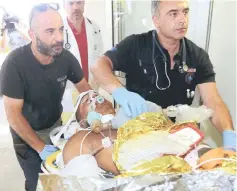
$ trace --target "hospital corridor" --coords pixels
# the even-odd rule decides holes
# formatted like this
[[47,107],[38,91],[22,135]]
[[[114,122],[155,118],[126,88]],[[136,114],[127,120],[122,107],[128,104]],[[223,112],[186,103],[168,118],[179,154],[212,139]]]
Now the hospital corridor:
[[236,0],[60,0],[0,0],[0,168],[0,191],[104,191],[162,191],[232,191],[237,189],[236,116],[236,33]]

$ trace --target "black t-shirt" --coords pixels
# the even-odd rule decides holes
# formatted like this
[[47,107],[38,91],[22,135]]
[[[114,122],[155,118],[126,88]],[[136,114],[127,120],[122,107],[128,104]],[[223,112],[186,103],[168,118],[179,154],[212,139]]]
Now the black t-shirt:
[[[211,62],[207,53],[202,49],[186,38],[184,39],[186,50],[186,63],[189,69],[188,72],[182,73],[179,72],[178,67],[183,60],[182,55],[182,44],[181,42],[180,50],[174,58],[175,62],[175,66],[174,69],[170,69],[170,57],[168,51],[162,47],[158,40],[156,40],[162,51],[158,48],[157,44],[153,43],[153,31],[148,31],[150,32],[137,35],[131,35],[123,40],[113,48],[105,53],[104,55],[110,58],[113,64],[113,70],[121,71],[126,73],[126,86],[128,90],[138,93],[147,100],[151,101],[163,107],[164,108],[171,105],[184,104],[191,104],[193,96],[187,97],[187,90],[190,93],[195,90],[196,85],[208,82],[215,82],[215,74]],[[164,90],[159,90],[157,87],[162,88],[169,87]],[[164,61],[164,54],[167,59],[166,65]],[[153,57],[152,51],[154,51],[154,55]],[[170,81],[170,87],[169,84],[169,79]]]
[[3,64],[1,71],[1,76],[0,85],[2,94],[15,99],[24,99],[24,103],[22,111],[23,115],[34,130],[40,130],[48,128],[54,124],[60,117],[62,112],[62,107],[61,103],[67,80],[71,81],[75,84],[81,81],[83,77],[83,73],[79,63],[75,57],[68,51],[64,49],[60,56],[54,58],[54,61],[48,65],[42,65],[34,56],[31,50],[31,44],[28,44],[13,51],[8,55]]

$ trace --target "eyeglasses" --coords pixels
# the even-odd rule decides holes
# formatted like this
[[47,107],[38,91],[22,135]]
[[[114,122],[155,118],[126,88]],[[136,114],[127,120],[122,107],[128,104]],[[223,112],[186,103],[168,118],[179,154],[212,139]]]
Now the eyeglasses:
[[85,3],[85,0],[65,0],[66,3],[70,4],[74,3],[83,4]]
[[32,8],[29,20],[29,26],[31,26],[31,23],[34,16],[36,12],[45,12],[50,9],[52,9],[58,11],[60,7],[58,3],[50,2],[52,3],[42,3],[38,4]]

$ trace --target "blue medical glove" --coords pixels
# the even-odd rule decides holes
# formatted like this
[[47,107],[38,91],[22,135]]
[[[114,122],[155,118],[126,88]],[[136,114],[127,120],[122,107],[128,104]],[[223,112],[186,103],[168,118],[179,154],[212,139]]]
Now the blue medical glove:
[[51,145],[45,145],[44,149],[40,152],[39,151],[39,155],[42,160],[46,160],[48,156],[52,154],[58,150],[55,146]]
[[118,88],[113,91],[112,94],[112,95],[115,100],[124,110],[127,116],[135,118],[133,117],[135,117],[145,112],[147,112],[147,107],[146,102],[141,96],[136,93],[131,92],[127,90],[128,89],[121,87],[123,88]]
[[223,140],[223,147],[227,150],[231,150],[236,151],[236,132],[229,130],[225,130],[225,132],[224,130],[222,134]]
[[102,121],[101,120],[102,115],[94,111],[90,112],[89,112],[87,116],[87,122],[91,125],[92,122],[96,120]]

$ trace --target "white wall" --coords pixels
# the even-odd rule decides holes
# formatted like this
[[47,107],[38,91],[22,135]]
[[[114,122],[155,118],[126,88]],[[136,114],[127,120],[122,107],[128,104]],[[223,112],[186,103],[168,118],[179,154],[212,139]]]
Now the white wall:
[[[229,108],[235,125],[236,123],[236,1],[223,1],[219,0],[214,2],[213,12],[211,26],[211,32],[209,48],[208,52],[211,60],[214,66],[214,69],[216,73],[216,79],[218,91]],[[220,133],[211,125],[207,125],[204,129],[210,144],[210,142],[212,146],[221,146],[222,144]],[[208,136],[212,136],[212,140],[208,137]]]
[[234,123],[236,123],[236,1],[215,1],[214,6],[213,15],[211,29],[211,33],[209,49],[209,54],[216,71],[216,76],[217,86],[220,93],[230,110]]
[[111,1],[109,0],[86,0],[85,7],[85,11],[84,15],[96,22],[99,26],[101,30],[102,38],[104,43],[105,49],[106,50],[110,49],[112,46],[112,16]]
[[205,49],[206,43],[207,32],[208,26],[208,18],[209,14],[210,0],[189,0],[189,6],[190,10],[189,15],[189,27],[186,36],[188,38],[194,42],[200,47],[204,49]]
[[236,1],[215,1],[214,6],[213,15],[211,29],[211,34],[209,48],[209,54],[212,62],[215,68],[217,85],[219,91],[225,102],[229,108],[235,124],[236,120]]
[[123,19],[124,19],[124,37],[128,36],[128,35],[146,32],[154,28],[153,25],[152,21],[151,8],[151,1],[138,0],[132,1],[127,0],[126,8],[127,8],[125,15]]

